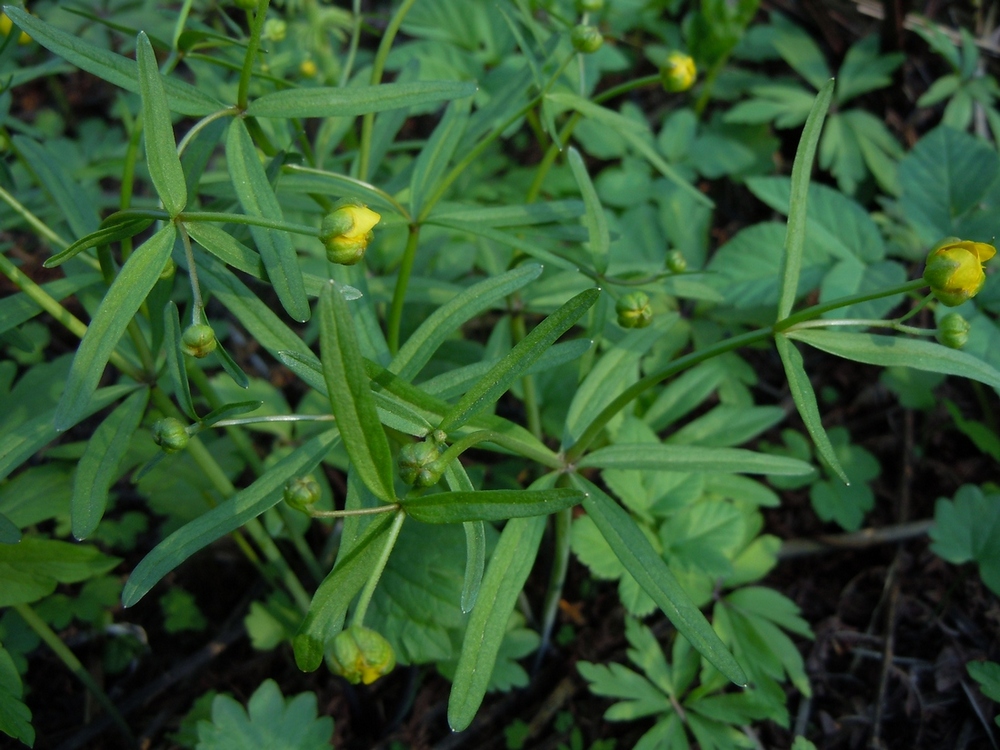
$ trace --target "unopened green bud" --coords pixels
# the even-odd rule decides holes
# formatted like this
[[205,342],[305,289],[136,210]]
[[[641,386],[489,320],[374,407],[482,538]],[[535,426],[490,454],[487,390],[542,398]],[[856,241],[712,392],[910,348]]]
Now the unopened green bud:
[[324,217],[319,237],[326,249],[327,258],[330,262],[346,265],[354,265],[362,259],[369,244],[374,236],[372,229],[380,221],[381,216],[357,201],[343,200],[338,203],[334,210]]
[[687,268],[687,263],[686,259],[681,251],[676,249],[668,252],[666,256],[666,267],[671,273],[678,274],[685,272]]
[[576,0],[575,6],[578,13],[595,13],[601,11],[604,6],[604,0]]
[[285,485],[283,496],[284,501],[291,507],[299,511],[308,512],[308,508],[320,499],[322,492],[319,484],[312,475],[292,478]]
[[183,423],[173,417],[168,417],[159,420],[153,424],[152,430],[154,442],[166,453],[175,453],[184,449],[189,442],[189,435]]
[[437,484],[444,470],[435,463],[440,457],[440,453],[436,444],[428,441],[404,444],[399,453],[397,460],[399,475],[404,483],[418,487],[429,487]]
[[615,307],[619,325],[625,328],[645,328],[652,322],[653,314],[648,297],[644,292],[638,291],[626,295],[619,299]]
[[342,631],[333,638],[326,661],[332,673],[342,676],[353,684],[363,683],[370,684],[394,669],[396,661],[394,651],[386,639],[378,632],[362,626],[354,625]]
[[969,333],[971,329],[971,324],[957,312],[952,312],[943,316],[939,322],[936,335],[939,342],[945,346],[955,349],[961,349],[967,342]]
[[603,44],[603,37],[600,32],[596,27],[584,24],[575,26],[571,33],[571,42],[574,49],[583,54],[589,54],[597,51]]
[[284,20],[273,18],[266,21],[263,28],[263,36],[268,40],[272,42],[281,42],[286,38],[287,32],[287,24]]
[[670,53],[661,67],[660,72],[661,81],[666,91],[672,93],[682,92],[690,88],[696,80],[697,72],[695,61],[691,56],[681,52],[676,51]]
[[202,359],[216,349],[217,341],[213,329],[208,324],[192,324],[182,334],[181,345],[182,350],[186,355]]
[[985,283],[983,264],[996,254],[996,248],[990,244],[951,237],[941,241],[929,254],[923,274],[923,279],[927,282],[935,296],[943,304],[950,307],[957,306],[972,298],[981,291]]

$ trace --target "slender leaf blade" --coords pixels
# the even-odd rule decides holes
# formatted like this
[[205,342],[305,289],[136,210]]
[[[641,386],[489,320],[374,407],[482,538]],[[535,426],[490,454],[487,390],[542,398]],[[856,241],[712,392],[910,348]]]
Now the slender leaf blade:
[[56,430],[64,430],[77,422],[86,408],[99,382],[105,367],[127,326],[158,279],[171,253],[176,235],[173,223],[166,225],[132,253],[113,282],[90,323],[73,360],[65,389],[56,411],[55,422]]
[[511,518],[550,514],[580,503],[584,493],[571,489],[544,489],[540,490],[485,490],[468,492],[462,491],[441,492],[403,500],[401,504],[406,513],[416,520],[426,523],[453,523],[473,521],[497,521]]
[[296,88],[265,94],[249,104],[247,111],[248,116],[285,118],[296,117],[350,117],[456,99],[470,96],[478,90],[473,82],[443,81],[419,81],[407,83],[391,83],[372,86]]
[[610,234],[605,213],[581,155],[574,147],[569,147],[567,159],[582,196],[586,211],[584,218],[584,222],[588,232],[590,251],[593,258],[595,270],[603,274],[607,269],[609,258]]
[[577,465],[584,467],[657,471],[765,474],[772,475],[806,475],[813,470],[809,464],[797,459],[741,449],[651,443],[647,444],[616,444],[597,449],[581,458]]
[[423,201],[434,190],[453,156],[468,122],[470,100],[462,99],[449,105],[444,115],[418,156],[412,173],[410,185],[410,211],[413,216],[418,216],[423,208]]
[[164,307],[164,346],[166,357],[166,369],[173,386],[174,395],[184,413],[191,419],[196,421],[199,419],[194,406],[188,378],[186,371],[184,355],[182,349],[182,334],[178,309],[172,300]]
[[147,228],[153,223],[153,219],[141,218],[136,218],[127,221],[100,228],[77,240],[64,250],[49,258],[42,264],[47,268],[55,268],[81,252],[94,247],[104,245],[134,236]]

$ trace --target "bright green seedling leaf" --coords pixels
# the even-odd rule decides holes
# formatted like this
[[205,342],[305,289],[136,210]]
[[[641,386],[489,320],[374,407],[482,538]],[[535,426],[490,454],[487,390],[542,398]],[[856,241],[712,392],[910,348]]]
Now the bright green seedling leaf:
[[929,533],[932,540],[931,549],[942,558],[954,564],[964,564],[973,560],[977,563],[984,583],[995,593],[1000,593],[1000,494],[985,495],[977,486],[965,485],[956,493],[954,500],[938,499],[935,508],[935,522]]
[[388,368],[405,380],[412,381],[441,345],[446,340],[462,325],[510,294],[538,278],[543,269],[540,264],[526,263],[510,271],[475,284],[442,305],[423,321],[402,347]]
[[375,86],[295,88],[263,95],[249,104],[246,114],[250,116],[286,118],[295,117],[351,117],[390,110],[406,108],[471,96],[478,90],[474,83],[453,81],[420,81],[408,83],[392,83]]
[[137,36],[137,56],[140,94],[142,99],[143,127],[148,168],[154,187],[164,206],[172,218],[178,215],[184,209],[187,202],[187,189],[173,134],[168,103],[154,53],[148,37],[143,31]]
[[510,518],[550,514],[577,504],[583,500],[583,492],[571,489],[548,489],[544,490],[488,490],[469,492],[444,492],[427,495],[402,501],[402,506],[408,515],[423,523],[452,523],[472,521],[497,521]]
[[119,558],[106,556],[95,547],[32,537],[25,537],[18,544],[0,545],[0,579],[5,583],[0,590],[0,608],[36,601],[52,593],[59,583],[76,583],[110,571],[120,562]]
[[573,484],[588,494],[583,501],[585,509],[626,569],[690,643],[724,675],[737,685],[745,686],[748,681],[744,671],[729,652],[698,608],[694,605],[665,563],[627,512],[594,484],[575,474],[571,476]]
[[689,446],[666,444],[618,444],[598,449],[581,458],[577,465],[581,467],[594,467],[604,469],[627,469],[660,471],[738,473],[793,475],[809,474],[814,469],[807,463],[797,459],[741,449]]
[[461,731],[469,726],[480,706],[485,695],[511,613],[533,565],[545,526],[544,516],[511,519],[505,526],[488,565],[477,600],[469,619],[449,699],[448,722],[453,731]]
[[72,533],[78,539],[85,539],[96,529],[103,516],[111,486],[118,477],[119,467],[131,445],[133,434],[138,427],[149,399],[149,388],[143,388],[133,394],[109,415],[93,433],[87,444],[76,471],[71,502],[71,515]]
[[426,197],[432,194],[454,154],[469,120],[469,105],[471,100],[464,98],[449,105],[444,115],[418,156],[412,173],[410,185],[410,210],[412,216],[419,216]]
[[802,357],[797,348],[780,333],[775,336],[775,342],[782,361],[794,403],[819,453],[829,466],[845,484],[850,484],[847,476],[837,458],[829,438],[823,426],[815,394],[808,376],[804,368]]
[[[979,684],[982,694],[994,702],[1000,702],[1000,664],[988,661],[971,661],[965,664],[969,675]],[[1000,716],[995,716],[994,720],[1000,727]]]
[[282,747],[291,750],[328,750],[331,745],[334,726],[333,718],[327,717],[317,718],[317,700],[314,692],[305,692],[286,700],[276,682],[268,678],[260,685],[250,698],[246,709],[237,701],[227,695],[216,695],[212,703],[211,722],[201,720],[197,726],[199,750],[275,750]]
[[932,342],[873,334],[850,333],[808,329],[796,330],[788,330],[788,337],[802,341],[820,350],[851,360],[886,367],[901,366],[969,378],[1000,389],[1000,371],[974,356]]
[[831,99],[835,83],[831,79],[820,89],[806,122],[795,157],[792,170],[790,206],[784,250],[777,320],[790,316],[797,294],[804,250],[809,183],[816,150],[823,124]]
[[17,544],[21,539],[21,533],[19,528],[5,515],[0,512],[0,544]]
[[281,501],[283,488],[288,479],[308,473],[323,459],[340,435],[336,430],[330,430],[313,438],[279,461],[255,482],[173,533],[161,542],[137,565],[123,589],[122,602],[127,607],[134,605],[165,575],[199,550],[258,516]]
[[64,430],[76,423],[86,410],[103,373],[105,367],[127,326],[158,279],[171,253],[176,235],[174,224],[167,224],[133,252],[117,275],[90,323],[73,360],[65,390],[56,411],[55,424],[57,430]]
[[350,312],[339,288],[331,282],[322,292],[320,298],[320,342],[324,376],[332,409],[353,467],[369,490],[384,502],[393,504],[396,500],[393,479],[393,462],[387,439],[380,423],[368,376],[365,371]]
[[0,731],[30,747],[35,743],[35,732],[30,722],[32,717],[31,711],[23,701],[23,684],[13,659],[8,651],[0,645]]
[[203,631],[207,625],[207,620],[197,605],[194,596],[189,592],[175,585],[158,600],[164,617],[163,626],[166,632],[172,634],[184,631]]
[[192,420],[198,420],[192,397],[185,364],[185,356],[182,350],[182,333],[180,323],[179,313],[176,304],[172,301],[167,303],[164,310],[164,348],[166,356],[166,368],[173,387],[174,395],[184,413]]
[[43,264],[46,268],[56,267],[85,250],[119,241],[136,235],[143,231],[153,223],[153,219],[142,217],[138,217],[102,227],[81,238],[59,253],[47,259]]
[[459,401],[445,416],[439,428],[446,432],[452,431],[465,424],[477,414],[494,403],[564,333],[591,307],[600,295],[600,289],[588,289],[572,298],[536,327],[503,358],[472,388]]
[[[226,144],[227,163],[234,188],[240,203],[247,215],[279,222],[284,221],[283,213],[244,122],[240,119],[234,119],[229,128]],[[303,322],[311,316],[296,252],[286,232],[250,225],[250,230],[271,282],[284,308],[293,319]]]
[[[130,92],[139,93],[138,64],[134,61],[85,41],[78,36],[64,32],[15,6],[5,6],[5,13],[22,29],[30,34],[35,41],[79,68]],[[172,111],[191,116],[199,117],[225,109],[225,104],[203,93],[198,87],[177,80],[166,79],[163,84]]]
[[378,516],[354,543],[348,553],[338,560],[335,567],[322,582],[314,595],[307,614],[301,625],[293,643],[296,664],[302,671],[314,671],[322,664],[326,644],[342,630],[345,617],[351,602],[370,576],[383,552],[395,514],[385,513]]
[[589,247],[593,260],[595,270],[602,274],[607,270],[609,259],[610,233],[608,228],[606,216],[581,155],[575,148],[569,147],[567,159],[583,199],[586,211],[584,219],[584,223],[588,231]]

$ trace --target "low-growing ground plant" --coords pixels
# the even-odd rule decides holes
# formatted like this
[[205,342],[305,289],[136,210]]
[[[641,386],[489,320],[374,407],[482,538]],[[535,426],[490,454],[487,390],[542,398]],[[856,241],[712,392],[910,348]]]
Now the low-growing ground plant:
[[[856,532],[875,506],[880,463],[844,426],[828,426],[807,365],[815,352],[882,368],[887,387],[919,409],[946,374],[973,380],[986,400],[1000,387],[999,286],[985,274],[994,252],[1000,159],[988,142],[944,125],[926,132],[907,154],[877,117],[860,109],[829,110],[887,85],[903,57],[879,52],[873,36],[849,48],[835,83],[815,41],[779,14],[756,26],[757,2],[708,0],[695,7],[635,0],[418,0],[337,7],[310,0],[156,3],[4,6],[0,268],[9,290],[0,307],[0,689],[0,730],[30,747],[47,729],[32,722],[29,656],[44,644],[86,689],[130,746],[143,734],[108,687],[158,649],[142,628],[123,626],[152,597],[161,630],[173,639],[218,628],[177,572],[208,564],[202,550],[223,547],[256,572],[234,617],[258,651],[276,650],[304,672],[328,670],[352,685],[370,685],[403,668],[427,665],[451,681],[446,724],[457,733],[472,726],[488,692],[528,687],[532,669],[559,648],[558,615],[574,559],[596,580],[616,582],[632,667],[578,661],[577,670],[593,694],[614,699],[608,721],[651,720],[635,747],[755,747],[751,725],[768,720],[793,732],[789,692],[808,699],[813,689],[799,645],[815,635],[794,600],[763,583],[782,547],[764,520],[786,492],[804,492],[819,519]],[[171,740],[193,748],[327,747],[336,728],[311,691],[261,678],[246,695],[206,694]],[[966,487],[937,505],[932,551],[954,564],[974,561],[994,593],[996,578],[995,487]],[[709,181],[737,185],[768,211],[712,247],[709,230],[718,217]],[[949,404],[949,420],[985,454],[999,455],[995,425]],[[764,81],[750,67],[768,44],[810,85]],[[775,175],[770,124],[801,129],[791,169]],[[964,71],[952,93],[992,105],[990,90]],[[968,668],[987,696],[997,697],[996,664],[983,660]],[[99,669],[75,656],[67,633],[100,644]],[[764,394],[755,364],[765,350],[781,369]],[[860,187],[885,193],[875,216],[853,198]],[[566,747],[586,747],[568,714],[557,729]],[[505,741],[520,748],[537,728],[513,723]],[[97,112],[79,111],[79,82],[94,87]],[[840,189],[811,180],[816,156]]]

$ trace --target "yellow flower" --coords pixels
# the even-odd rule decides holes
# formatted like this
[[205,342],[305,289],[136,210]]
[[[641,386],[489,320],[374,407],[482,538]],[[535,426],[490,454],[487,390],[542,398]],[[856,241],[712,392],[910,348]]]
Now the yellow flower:
[[345,200],[338,203],[334,210],[324,218],[319,236],[326,249],[328,259],[332,262],[345,265],[353,265],[361,260],[367,247],[374,237],[372,229],[380,220],[382,216],[356,201]]
[[307,59],[302,62],[299,67],[299,71],[302,76],[307,78],[311,78],[317,75],[318,68],[315,62],[310,59]]
[[327,659],[328,665],[332,672],[342,676],[354,685],[363,682],[366,686],[394,669],[396,661],[392,647],[382,635],[375,631],[362,626],[351,626],[334,637]]
[[985,275],[982,264],[996,254],[996,248],[986,243],[962,240],[952,237],[942,241],[929,254],[923,276],[938,300],[943,304],[951,307],[960,305],[973,297],[982,289],[985,282]]
[[[0,32],[5,36],[9,36],[13,28],[13,22],[6,14],[0,13]],[[32,37],[24,31],[20,31],[18,38],[18,44],[23,46],[33,42]]]
[[697,71],[695,61],[691,56],[675,50],[668,55],[660,70],[661,80],[666,91],[673,93],[685,91],[693,85],[697,76]]

